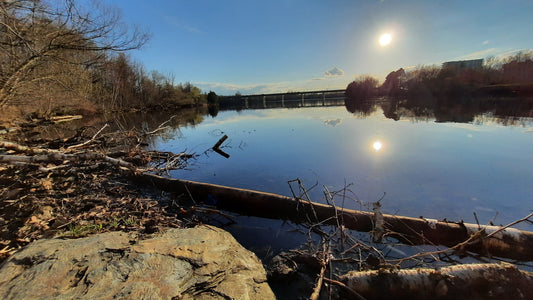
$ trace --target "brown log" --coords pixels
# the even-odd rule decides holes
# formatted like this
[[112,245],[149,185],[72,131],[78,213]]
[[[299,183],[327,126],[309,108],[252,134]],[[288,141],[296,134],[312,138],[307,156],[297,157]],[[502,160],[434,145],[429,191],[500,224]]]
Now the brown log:
[[[533,292],[533,273],[519,270],[516,266],[508,263],[500,264],[471,264],[450,266],[436,269],[377,270],[358,272],[352,271],[344,275],[340,276],[339,280],[349,288],[367,299],[495,299],[531,299]],[[353,296],[348,294],[348,298]]]
[[[146,173],[138,174],[133,178],[142,182],[148,182],[165,191],[181,193],[187,195],[191,194],[195,201],[215,200],[218,208],[253,216],[289,220],[299,223],[303,223],[309,221],[332,225],[337,225],[336,213],[346,228],[358,231],[369,232],[373,230],[373,213],[342,208],[306,201],[299,201],[290,197],[269,193],[185,180],[167,178]],[[482,232],[477,224],[459,223],[429,219],[415,218],[383,214],[384,229],[388,235],[394,237],[407,244],[429,244],[453,247],[465,242],[463,249],[481,254],[527,261],[533,261],[533,232],[519,230],[512,228],[503,229],[498,226],[481,226]],[[479,236],[479,239],[470,239],[474,235]]]

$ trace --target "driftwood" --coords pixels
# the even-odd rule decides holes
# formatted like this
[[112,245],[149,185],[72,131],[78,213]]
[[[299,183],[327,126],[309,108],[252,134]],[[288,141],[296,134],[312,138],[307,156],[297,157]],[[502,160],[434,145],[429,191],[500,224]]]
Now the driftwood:
[[[378,270],[358,272],[352,271],[344,275],[340,276],[339,280],[346,285],[346,287],[367,299],[390,299],[392,294],[394,299],[530,299],[533,294],[533,273],[519,270],[513,264],[503,263],[501,264],[471,264],[450,266],[437,269]],[[354,299],[360,299],[350,295]]]
[[[134,164],[111,156],[123,156],[128,154],[126,152],[107,155],[103,153],[92,151],[80,151],[76,149],[83,147],[92,141],[107,125],[107,124],[95,134],[92,139],[87,142],[68,147],[65,152],[52,149],[42,149],[33,147],[29,147],[10,142],[0,141],[0,148],[18,151],[29,155],[12,155],[10,154],[0,155],[0,163],[25,164],[43,163],[65,161],[77,162],[91,160],[102,161],[112,165],[121,167],[135,173],[140,172],[153,172],[160,173],[174,169],[179,169],[182,165],[182,161],[194,157],[194,155],[185,153],[174,154],[169,152],[148,151],[144,152],[150,156],[154,161],[161,160],[165,160],[165,162],[160,162],[154,167],[150,167],[145,169],[139,168]],[[59,165],[57,168],[63,167]]]
[[81,119],[84,117],[81,115],[70,115],[66,116],[55,116],[50,118],[50,122],[51,121],[56,124],[58,123],[71,121],[79,119]]
[[228,137],[229,136],[225,135],[223,137],[219,139],[215,145],[214,144],[213,149],[219,148],[222,144]]
[[220,147],[222,144],[228,137],[229,136],[225,135],[224,136],[217,141],[217,142],[212,148],[215,152],[226,158],[228,158],[231,156],[225,152],[224,151],[220,149]]
[[44,149],[43,149],[32,147],[30,147],[11,142],[5,141],[0,141],[0,148],[2,148],[14,150],[27,153],[30,154],[36,154],[51,153],[51,152],[55,153],[60,152],[56,150]]
[[133,171],[137,170],[133,164],[122,160],[110,157],[102,153],[92,152],[94,151],[79,152],[65,153],[58,150],[47,149],[43,149],[25,146],[10,142],[4,141],[0,141],[0,148],[5,148],[33,155],[0,155],[0,162],[4,162],[11,163],[15,162],[26,163],[30,163],[49,162],[65,160],[75,161],[90,160],[102,160],[114,165],[121,166]]
[[[340,220],[346,228],[364,232],[370,232],[375,228],[373,219],[375,214],[369,212],[346,209],[308,201],[300,201],[293,198],[275,194],[178,179],[172,179],[145,173],[137,173],[133,178],[144,183],[148,182],[165,191],[181,193],[193,196],[196,201],[203,201],[209,198],[211,202],[215,200],[218,208],[254,216],[290,220],[296,222],[306,222],[310,220],[316,223],[334,225]],[[415,218],[382,214],[384,224],[383,228],[388,236],[392,236],[408,244],[425,244],[442,245],[460,250],[465,250],[486,255],[528,261],[533,260],[533,232],[517,230],[513,228],[494,226],[482,226],[460,222],[453,222],[430,219]]]
[[8,162],[31,163],[48,162],[69,160],[70,161],[102,160],[109,163],[113,165],[124,167],[133,171],[137,170],[135,166],[128,162],[118,159],[112,158],[100,153],[92,152],[88,152],[73,154],[65,154],[56,152],[56,153],[51,152],[46,154],[32,156],[16,155],[0,155],[0,162]]

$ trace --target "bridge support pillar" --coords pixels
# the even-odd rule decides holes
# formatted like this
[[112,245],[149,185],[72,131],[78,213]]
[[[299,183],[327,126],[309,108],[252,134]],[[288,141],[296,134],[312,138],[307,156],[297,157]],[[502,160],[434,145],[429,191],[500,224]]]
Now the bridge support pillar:
[[282,95],[281,100],[281,106],[284,107],[285,107],[284,102],[284,96],[286,95]]
[[266,96],[263,96],[263,108],[266,108]]

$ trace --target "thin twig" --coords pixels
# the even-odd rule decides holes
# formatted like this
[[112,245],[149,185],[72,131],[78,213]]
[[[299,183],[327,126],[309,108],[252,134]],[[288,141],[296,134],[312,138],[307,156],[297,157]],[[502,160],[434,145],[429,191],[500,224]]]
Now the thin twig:
[[[312,204],[312,202],[309,196],[307,191],[303,185],[300,179],[298,178],[297,177],[297,181],[301,190],[303,190],[305,197],[306,195],[307,200],[309,203],[314,216],[316,221],[318,222],[319,220],[315,210]],[[314,187],[313,185],[312,189]]]
[[197,204],[188,188],[187,185],[184,184],[184,186],[190,198],[194,204],[194,205],[198,205]]
[[323,251],[322,253],[323,257],[321,261],[321,268],[318,280],[309,299],[312,300],[317,300],[320,294],[321,289],[324,278],[325,271],[328,265],[329,256],[327,251],[326,253],[326,245],[324,241],[322,243],[323,247]]
[[506,229],[507,228],[519,223],[526,221],[528,221],[529,218],[533,217],[533,212],[521,219],[514,221],[506,225],[491,233],[484,237],[487,238],[491,237],[494,235]]
[[97,136],[107,127],[109,126],[107,122],[101,129],[96,132],[90,140],[85,141],[85,142],[80,144],[74,145],[67,147],[67,149],[73,149],[80,148],[94,141]]

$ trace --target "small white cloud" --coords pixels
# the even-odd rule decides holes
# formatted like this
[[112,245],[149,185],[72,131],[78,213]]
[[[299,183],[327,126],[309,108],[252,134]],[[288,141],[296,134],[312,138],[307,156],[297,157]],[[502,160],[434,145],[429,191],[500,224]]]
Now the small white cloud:
[[345,72],[337,67],[335,67],[325,72],[325,77],[333,77],[344,76]]
[[483,45],[485,45],[489,44],[490,41],[489,40],[485,40],[483,43]]
[[341,123],[342,123],[342,119],[338,118],[339,119],[329,119],[324,121],[324,124],[327,125],[334,127]]

